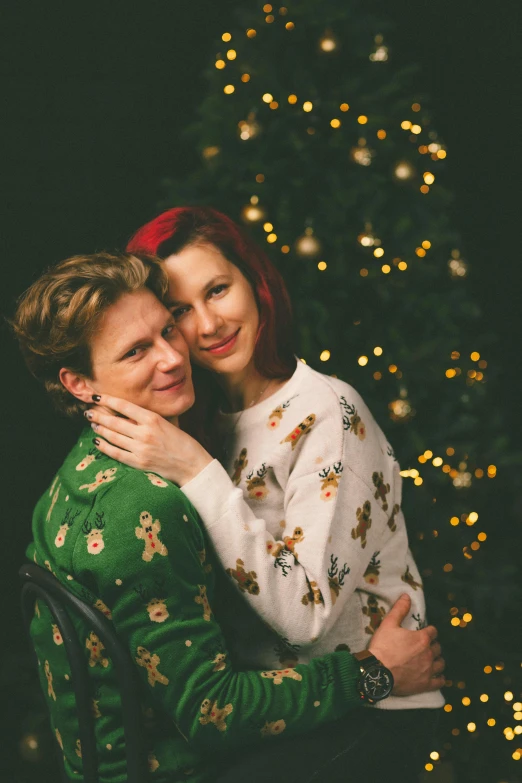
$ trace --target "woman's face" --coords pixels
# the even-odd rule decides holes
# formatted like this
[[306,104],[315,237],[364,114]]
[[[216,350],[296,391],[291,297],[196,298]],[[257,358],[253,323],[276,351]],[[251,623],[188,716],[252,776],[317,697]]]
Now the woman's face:
[[95,393],[106,394],[125,399],[171,420],[190,408],[194,401],[190,362],[186,343],[173,321],[172,316],[151,291],[145,288],[133,293],[124,295],[107,309],[90,344],[92,371],[88,384]]
[[259,324],[259,314],[253,291],[249,283],[236,266],[227,260],[215,246],[208,244],[189,245],[179,252],[166,258],[164,265],[169,277],[169,292],[170,308],[177,326],[188,344],[192,360],[204,368],[225,375],[243,375],[254,367],[253,356]]

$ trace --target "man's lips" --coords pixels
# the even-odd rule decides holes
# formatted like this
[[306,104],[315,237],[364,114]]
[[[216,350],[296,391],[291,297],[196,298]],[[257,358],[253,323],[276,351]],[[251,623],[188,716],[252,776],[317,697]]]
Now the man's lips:
[[209,351],[214,351],[225,347],[232,343],[237,336],[241,328],[238,328],[233,334],[216,343],[212,345],[207,347],[203,347],[202,350]]
[[186,377],[187,376],[184,376],[179,379],[174,381],[163,387],[160,387],[155,390],[157,391],[163,391],[176,388],[180,386],[185,381]]

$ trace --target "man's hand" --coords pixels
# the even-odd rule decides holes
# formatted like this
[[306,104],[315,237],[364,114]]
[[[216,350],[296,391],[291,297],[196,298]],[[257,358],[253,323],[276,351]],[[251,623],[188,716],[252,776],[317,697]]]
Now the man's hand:
[[442,673],[446,664],[441,656],[441,648],[437,640],[437,629],[432,625],[416,631],[401,628],[401,624],[410,610],[411,600],[407,594],[403,594],[396,602],[375,633],[368,649],[374,655],[392,672],[394,679],[393,695],[406,696],[439,689],[446,683]]

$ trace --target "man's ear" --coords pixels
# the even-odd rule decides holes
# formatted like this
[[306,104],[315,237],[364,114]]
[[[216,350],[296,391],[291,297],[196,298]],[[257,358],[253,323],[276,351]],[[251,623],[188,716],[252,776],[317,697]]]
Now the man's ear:
[[62,368],[59,373],[59,378],[63,386],[75,397],[85,403],[92,403],[92,395],[96,393],[96,389],[91,384],[89,380],[84,376],[78,374],[66,368]]

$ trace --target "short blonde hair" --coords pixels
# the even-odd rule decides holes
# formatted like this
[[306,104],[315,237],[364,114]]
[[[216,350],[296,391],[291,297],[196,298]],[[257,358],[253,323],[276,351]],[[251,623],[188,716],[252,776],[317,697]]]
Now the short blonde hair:
[[60,368],[65,367],[78,374],[91,378],[92,370],[90,348],[90,340],[106,310],[122,296],[145,288],[149,289],[163,302],[168,289],[168,280],[158,258],[144,254],[111,254],[102,252],[91,255],[74,256],[59,263],[44,273],[20,298],[11,324],[29,369],[34,376],[43,383],[58,410],[70,416],[81,415],[87,406],[67,391],[59,379]]

